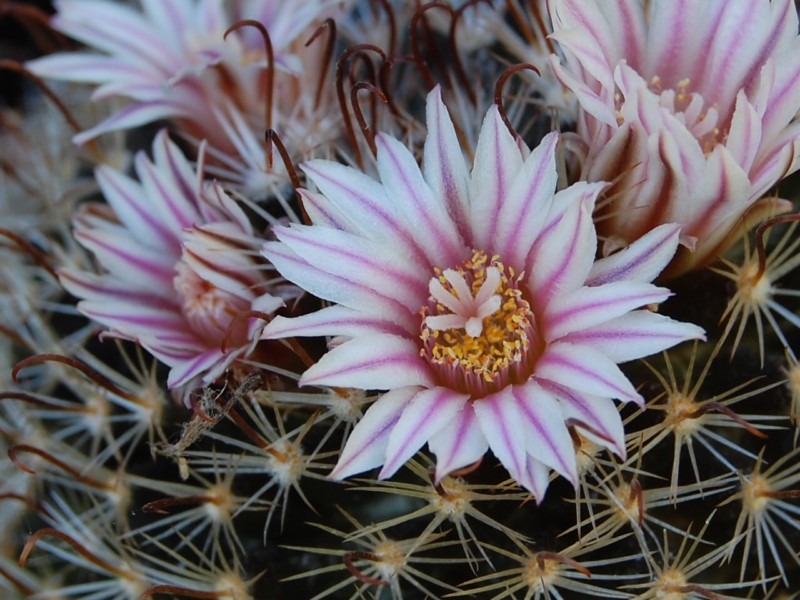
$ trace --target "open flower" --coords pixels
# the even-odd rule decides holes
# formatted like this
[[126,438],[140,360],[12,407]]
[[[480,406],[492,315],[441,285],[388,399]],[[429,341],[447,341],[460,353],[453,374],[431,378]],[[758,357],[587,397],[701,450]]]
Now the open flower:
[[568,427],[574,426],[622,456],[624,450],[622,425],[612,398],[641,403],[641,397],[616,364],[656,352],[683,340],[702,336],[702,330],[638,308],[663,302],[670,292],[649,283],[671,259],[678,242],[678,226],[662,226],[619,253],[595,263],[596,237],[591,216],[596,197],[605,184],[578,184],[556,193],[555,134],[549,134],[532,153],[521,150],[493,106],[483,122],[471,175],[465,162],[452,122],[437,87],[429,96],[423,170],[400,141],[382,134],[377,136],[379,182],[351,168],[320,159],[303,164],[304,171],[322,193],[301,191],[305,207],[315,225],[276,228],[277,242],[267,242],[262,250],[284,277],[334,305],[294,319],[276,317],[265,330],[266,337],[335,335],[337,344],[302,376],[301,384],[387,390],[369,409],[350,435],[333,475],[342,478],[383,464],[380,477],[389,477],[426,442],[437,458],[437,478],[480,459],[489,447],[521,485],[542,499],[551,468],[576,483],[576,458]]
[[280,293],[291,297],[291,291],[275,285],[256,251],[260,243],[242,209],[215,183],[205,183],[162,130],[154,140],[152,161],[142,152],[134,160],[140,183],[105,165],[96,170],[97,181],[108,204],[90,203],[82,205],[74,220],[75,238],[94,254],[106,273],[98,275],[75,269],[63,269],[59,275],[66,289],[83,300],[77,305],[81,312],[108,328],[108,335],[134,340],[171,368],[167,384],[172,388],[215,379],[235,360],[250,351],[260,335],[261,319],[247,317],[251,312],[270,313],[283,304]]
[[800,152],[800,124],[794,118],[800,108],[800,43],[797,14],[793,0],[717,0],[665,2],[548,0],[554,35],[566,57],[564,65],[554,55],[551,61],[558,77],[576,94],[581,108],[577,129],[583,161],[582,180],[614,182],[597,208],[598,233],[607,239],[606,251],[630,242],[660,224],[674,222],[682,224],[682,241],[693,253],[682,249],[669,271],[674,275],[702,265],[712,260],[743,233],[743,229],[771,213],[791,208],[788,202],[760,199],[778,180],[797,169]]

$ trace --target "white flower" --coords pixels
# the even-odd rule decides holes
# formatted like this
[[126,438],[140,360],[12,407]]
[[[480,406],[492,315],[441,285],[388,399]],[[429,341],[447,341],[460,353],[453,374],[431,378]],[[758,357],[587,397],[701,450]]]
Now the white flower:
[[624,449],[622,422],[611,398],[637,402],[643,400],[616,365],[703,335],[701,329],[637,308],[661,303],[670,293],[649,283],[668,262],[677,246],[678,226],[663,225],[620,253],[595,263],[596,237],[591,216],[595,199],[605,184],[579,184],[554,194],[556,134],[549,134],[531,154],[520,149],[494,106],[485,117],[470,175],[438,87],[429,95],[427,107],[428,134],[422,171],[403,143],[385,135],[377,135],[379,182],[351,168],[318,159],[302,166],[321,193],[300,192],[314,226],[293,225],[275,230],[279,242],[267,242],[263,251],[285,278],[334,305],[295,319],[276,317],[264,332],[268,338],[329,335],[344,339],[302,375],[301,384],[385,390],[352,432],[333,475],[342,478],[383,464],[380,477],[389,477],[426,442],[437,458],[437,478],[480,459],[489,447],[520,485],[543,498],[551,468],[576,483],[576,457],[568,428],[573,426],[622,456]]

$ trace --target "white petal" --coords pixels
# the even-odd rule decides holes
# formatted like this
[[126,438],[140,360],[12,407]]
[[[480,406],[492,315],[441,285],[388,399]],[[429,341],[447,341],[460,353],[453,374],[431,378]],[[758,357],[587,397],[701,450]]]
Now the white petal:
[[615,363],[621,363],[651,355],[674,346],[686,340],[695,339],[705,340],[705,332],[701,327],[688,323],[679,322],[647,310],[639,310],[584,330],[576,331],[566,336],[562,341],[589,346],[602,353]]
[[382,479],[391,476],[426,443],[449,424],[463,408],[470,396],[461,394],[447,388],[436,387],[418,393],[408,405],[389,436],[384,466],[378,477]]
[[469,199],[468,195],[469,175],[460,145],[450,115],[442,101],[440,87],[436,86],[428,95],[426,108],[427,134],[424,147],[423,173],[436,198],[442,198],[448,212],[462,238],[467,241],[471,234],[468,223]]
[[488,440],[490,448],[500,462],[505,466],[509,473],[515,480],[519,481],[525,469],[526,455],[525,427],[523,418],[510,387],[507,387],[496,393],[473,402],[473,408],[483,435]]
[[305,372],[300,381],[301,385],[322,385],[330,387],[348,387],[367,390],[372,389],[394,389],[407,386],[420,385],[431,388],[435,383],[427,363],[419,355],[419,348],[416,342],[396,336],[383,334],[374,334],[347,341],[331,350]]
[[421,388],[407,387],[388,392],[375,401],[366,412],[364,416],[356,425],[349,437],[336,466],[329,476],[334,479],[342,479],[373,468],[383,464],[386,449],[391,432],[408,404]]
[[541,321],[541,325],[546,341],[552,341],[573,332],[578,332],[623,315],[633,310],[649,304],[658,304],[667,299],[671,294],[668,289],[656,287],[652,284],[620,281],[598,286],[581,288],[570,293],[559,296],[558,300],[547,311]]
[[473,246],[478,249],[491,248],[500,212],[513,181],[523,164],[521,153],[499,114],[497,107],[492,106],[484,119],[478,141],[469,189],[469,195],[471,202],[471,211],[470,218],[473,230]]
[[438,483],[448,473],[472,464],[479,460],[488,449],[488,443],[477,422],[472,404],[466,404],[451,422],[428,441],[429,448],[437,458],[436,473],[435,478]]
[[601,352],[588,347],[561,342],[556,342],[549,345],[536,364],[535,378],[547,380],[578,391],[642,404],[643,400],[631,383],[615,364]]

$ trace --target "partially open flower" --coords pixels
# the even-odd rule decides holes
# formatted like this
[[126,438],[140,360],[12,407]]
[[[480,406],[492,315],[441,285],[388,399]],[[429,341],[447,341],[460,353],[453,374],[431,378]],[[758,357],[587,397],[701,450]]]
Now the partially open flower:
[[702,330],[638,308],[663,302],[670,292],[649,283],[671,259],[678,242],[678,226],[664,225],[614,256],[595,262],[596,238],[591,216],[595,199],[605,184],[578,184],[555,194],[557,136],[550,133],[532,153],[521,150],[493,106],[484,121],[470,175],[452,123],[437,87],[429,96],[423,170],[402,142],[382,134],[377,137],[379,182],[351,168],[318,159],[302,166],[321,193],[300,191],[314,225],[276,228],[277,242],[266,243],[263,252],[287,279],[335,305],[295,319],[275,318],[265,331],[267,338],[330,335],[344,339],[303,375],[301,384],[389,390],[370,407],[349,438],[333,476],[344,477],[384,464],[381,477],[389,477],[426,442],[437,457],[437,478],[479,460],[489,447],[521,485],[542,499],[551,468],[576,483],[576,459],[569,427],[574,426],[619,454],[624,454],[622,423],[611,398],[639,402],[643,400],[616,364],[664,349],[686,339],[702,337]]
[[60,272],[61,281],[70,292],[83,300],[77,306],[83,313],[107,327],[111,336],[134,340],[171,368],[168,383],[171,389],[204,379],[211,382],[235,360],[248,352],[258,338],[263,320],[249,316],[251,312],[270,313],[283,304],[281,290],[270,278],[268,267],[255,253],[259,243],[245,214],[217,183],[205,184],[163,130],[153,144],[154,161],[140,153],[134,161],[140,184],[110,167],[100,166],[95,175],[108,204],[90,203],[82,205],[74,221],[76,238],[94,254],[107,273],[98,275],[75,269],[65,269]]
[[638,0],[620,2],[549,0],[549,8],[556,38],[566,58],[563,65],[555,55],[551,61],[558,77],[577,95],[580,106],[577,146],[582,157],[582,179],[613,182],[596,210],[598,233],[605,238],[607,251],[629,243],[661,223],[680,222],[684,246],[669,271],[672,276],[703,265],[716,257],[761,217],[791,208],[789,203],[772,199],[759,200],[772,185],[798,168],[800,152],[800,124],[794,118],[800,108],[800,43],[797,12],[793,0],[774,0],[645,2]]
[[[88,46],[87,51],[58,53],[29,62],[27,68],[42,77],[97,85],[92,99],[127,98],[131,104],[75,137],[79,144],[110,131],[133,128],[163,119],[172,120],[182,134],[194,140],[207,140],[209,156],[217,173],[227,176],[251,196],[264,196],[269,185],[263,139],[265,128],[277,128],[296,145],[330,141],[336,135],[333,126],[315,113],[314,99],[317,71],[328,66],[321,63],[323,46],[318,43],[307,49],[302,46],[313,31],[309,26],[332,13],[339,0],[306,0],[299,2],[271,0],[224,3],[214,0],[190,0],[170,2],[143,0],[140,9],[107,0],[57,0],[52,26]],[[272,62],[263,39],[254,27],[246,27],[225,38],[226,29],[246,18],[262,24],[270,34]]]

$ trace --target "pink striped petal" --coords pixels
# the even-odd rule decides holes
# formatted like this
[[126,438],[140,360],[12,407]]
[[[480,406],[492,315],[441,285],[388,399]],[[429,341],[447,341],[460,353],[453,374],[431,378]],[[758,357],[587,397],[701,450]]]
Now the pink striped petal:
[[327,307],[313,313],[289,319],[281,316],[275,317],[264,330],[263,339],[277,339],[291,337],[337,336],[354,337],[378,333],[382,333],[414,339],[419,335],[419,326],[409,332],[393,321],[365,314],[339,305]]
[[577,464],[573,442],[565,423],[559,401],[533,381],[529,381],[526,385],[512,386],[512,392],[517,402],[525,429],[525,441],[528,454],[570,480],[573,485],[577,485]]
[[595,286],[616,281],[625,281],[648,282],[656,278],[673,257],[678,245],[681,226],[677,224],[664,224],[653,229],[619,252],[598,260],[593,265],[586,283]]
[[471,211],[470,218],[473,230],[473,245],[477,248],[491,248],[497,228],[499,216],[513,181],[522,167],[523,161],[518,147],[501,118],[497,107],[492,106],[484,119],[477,145],[474,165],[469,187],[469,195],[471,202]]
[[382,479],[390,477],[427,442],[448,425],[464,407],[469,398],[468,394],[462,394],[444,387],[436,387],[421,391],[411,400],[391,432],[386,450],[385,463],[378,478]]
[[73,139],[74,143],[81,145],[90,140],[110,132],[134,128],[162,119],[167,119],[178,116],[191,114],[189,109],[179,101],[172,99],[161,99],[137,102],[122,109],[95,126],[76,135]]
[[382,184],[390,196],[390,201],[404,207],[404,214],[417,240],[420,247],[424,248],[431,264],[444,265],[454,264],[465,258],[464,242],[459,235],[454,222],[448,214],[442,198],[435,196],[424,178],[414,157],[402,142],[385,134],[378,134],[376,141],[378,151],[377,158],[377,165]]
[[120,332],[129,337],[141,340],[147,340],[152,343],[199,348],[204,347],[191,330],[180,312],[173,309],[144,304],[136,304],[120,301],[114,304],[93,299],[80,301],[79,308],[82,313],[112,330]]
[[70,269],[62,269],[58,271],[59,280],[68,292],[79,298],[91,298],[101,302],[116,303],[123,301],[128,301],[135,304],[146,304],[172,310],[178,310],[173,297],[164,298],[154,295],[150,291],[131,287],[130,283],[120,280],[108,275],[100,276],[87,272]]
[[390,435],[407,406],[421,389],[416,387],[405,387],[388,392],[375,401],[355,427],[349,437],[336,466],[329,476],[334,479],[340,480],[355,474],[363,472],[383,464]]
[[592,287],[584,287],[567,294],[561,295],[558,300],[545,314],[542,320],[543,334],[548,342],[555,340],[573,332],[580,332],[625,314],[644,305],[661,303],[671,295],[669,290],[649,284],[623,281]]
[[122,173],[102,164],[94,173],[104,197],[114,210],[115,214],[136,239],[146,246],[159,248],[161,251],[170,253],[177,259],[180,255],[180,239],[176,232],[171,231],[153,210],[148,195],[144,193],[141,186],[136,182]]
[[762,138],[761,120],[754,106],[749,103],[743,89],[737,95],[736,105],[725,145],[733,158],[742,168],[745,172],[749,172],[757,156]]
[[428,297],[428,282],[432,274],[400,256],[392,249],[362,237],[329,228],[319,228],[295,224],[290,227],[275,229],[277,238],[309,263],[317,265],[332,276],[380,290],[383,295],[404,306],[408,312],[416,313]]
[[527,158],[521,168],[522,170],[512,183],[506,199],[497,216],[497,228],[492,237],[491,247],[493,251],[501,256],[503,261],[511,265],[524,265],[533,247],[534,243],[545,224],[545,219],[552,205],[557,181],[555,154],[559,136],[555,132],[546,136]]
[[596,443],[611,450],[624,459],[626,455],[625,436],[621,416],[615,404],[610,399],[583,393],[579,393],[562,386],[548,384],[546,388],[559,402],[564,421],[571,420],[573,425],[581,429],[581,434]]
[[[188,360],[173,365],[168,376],[167,384],[168,388],[173,389],[185,385],[203,374],[214,370],[214,367],[223,363],[227,362],[228,358],[218,349],[214,348],[193,356]],[[212,375],[209,375],[208,383],[213,382]]]
[[146,66],[131,64],[123,60],[100,54],[81,52],[61,53],[45,56],[25,63],[26,68],[40,77],[57,79],[63,81],[100,84],[121,79],[130,84],[138,85],[147,84],[153,85],[152,70]]
[[529,453],[526,457],[525,471],[517,482],[523,487],[532,493],[536,502],[539,503],[543,500],[550,481],[550,469],[543,463],[539,461]]
[[523,417],[510,387],[506,387],[498,392],[475,401],[473,407],[479,425],[495,456],[505,467],[513,478],[519,481],[524,473],[526,461],[526,434]]
[[330,387],[348,387],[367,390],[372,389],[394,389],[407,386],[420,385],[429,387],[435,385],[429,366],[420,358],[418,345],[413,341],[396,336],[383,334],[374,334],[347,341],[331,350],[305,372],[300,381],[301,385],[322,385]]
[[702,328],[692,324],[675,321],[667,317],[645,310],[633,312],[587,329],[574,332],[566,336],[562,341],[588,346],[604,354],[615,363],[622,363],[651,355],[674,346],[684,341],[695,339],[705,340],[705,333]]
[[428,128],[424,149],[423,171],[425,179],[432,190],[435,197],[442,198],[448,213],[462,239],[466,242],[471,242],[471,231],[468,220],[469,206],[468,188],[469,184],[469,175],[460,145],[450,115],[441,98],[441,88],[437,85],[428,95],[426,107],[426,118]]
[[348,215],[330,202],[321,194],[302,189],[297,190],[304,208],[310,220],[313,225],[329,227],[356,234],[360,232],[357,226],[353,224]]
[[466,404],[451,422],[428,441],[429,449],[433,452],[437,459],[435,479],[437,483],[445,476],[453,471],[470,465],[481,459],[488,449],[488,443],[478,424],[472,404]]
[[408,308],[388,297],[382,292],[365,283],[354,281],[330,274],[325,270],[309,263],[284,244],[275,242],[268,242],[262,248],[262,253],[278,270],[284,278],[317,297],[378,317],[395,320],[400,326],[409,331],[419,327],[419,316],[410,312]]
[[601,352],[589,347],[560,342],[556,342],[549,345],[536,364],[535,378],[553,382],[585,393],[631,401],[642,404],[643,400],[616,364]]
[[161,296],[174,295],[173,279],[175,274],[173,258],[157,250],[142,246],[134,240],[122,229],[111,226],[103,229],[85,230],[76,230],[75,235],[79,242],[94,254],[102,266],[120,279],[136,286],[150,289],[153,294]]
[[356,230],[365,237],[383,242],[389,247],[393,247],[410,254],[410,259],[416,262],[427,263],[427,255],[425,249],[420,247],[414,234],[395,204],[391,203],[383,186],[378,182],[354,169],[327,160],[312,160],[301,164],[301,168],[329,202],[338,210],[338,214],[347,215],[352,223],[351,230]]
[[531,262],[525,270],[529,273],[527,285],[540,310],[545,310],[552,298],[579,288],[583,285],[594,261],[597,240],[592,219],[594,204],[599,188],[597,184],[578,183],[557,195],[552,209],[557,218],[551,219],[537,240],[530,255]]

